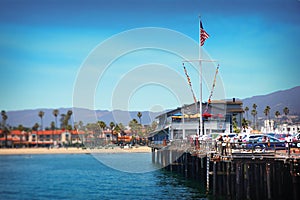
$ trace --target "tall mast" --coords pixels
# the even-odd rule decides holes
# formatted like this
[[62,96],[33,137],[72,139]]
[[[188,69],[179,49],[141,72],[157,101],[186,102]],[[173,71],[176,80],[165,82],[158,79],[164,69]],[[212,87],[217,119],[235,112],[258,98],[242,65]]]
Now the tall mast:
[[[202,53],[202,49],[201,47],[204,43],[207,38],[209,38],[209,36],[203,28],[202,25],[201,20],[199,15],[199,46],[198,59],[194,60],[185,60],[182,62],[197,62],[199,65],[199,69],[200,75],[199,80],[200,78],[200,89],[199,100],[199,129],[197,130],[197,134],[202,135],[203,135],[203,127],[202,110],[202,78],[203,80],[202,71],[202,61],[207,62],[217,62],[214,60],[205,60],[201,58]],[[196,105],[196,110],[197,108],[197,103],[195,103]]]
[[202,125],[203,127],[202,110],[202,69],[201,52],[201,27],[202,29],[201,24],[201,19],[199,15],[199,29],[198,27],[199,33],[199,62],[200,80],[199,79],[200,84],[199,99],[199,135],[203,135],[203,129]]

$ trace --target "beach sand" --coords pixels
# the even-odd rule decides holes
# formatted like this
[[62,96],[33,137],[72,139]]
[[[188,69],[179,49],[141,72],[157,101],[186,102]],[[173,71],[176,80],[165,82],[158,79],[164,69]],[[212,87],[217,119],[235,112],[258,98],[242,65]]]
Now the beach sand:
[[92,149],[72,148],[55,148],[51,149],[45,148],[18,148],[4,149],[0,149],[0,155],[16,155],[45,154],[81,154],[102,153],[146,153],[151,152],[151,148],[150,148],[146,146],[142,146],[137,148],[136,147],[124,149],[122,149],[118,147],[105,149],[106,148],[98,149]]

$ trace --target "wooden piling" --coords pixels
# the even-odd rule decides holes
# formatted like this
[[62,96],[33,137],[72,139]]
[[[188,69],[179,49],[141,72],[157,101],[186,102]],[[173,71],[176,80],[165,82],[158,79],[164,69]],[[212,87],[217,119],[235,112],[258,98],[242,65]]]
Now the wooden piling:
[[[299,164],[299,160],[286,158],[286,160],[282,160],[270,157],[266,158],[260,157],[247,157],[242,155],[239,157],[222,160],[208,154],[206,156],[188,152],[184,152],[181,150],[162,149],[158,150],[152,148],[152,162],[159,165],[172,172],[181,174],[184,178],[190,178],[201,182],[206,188],[207,195],[212,193],[214,198],[225,197],[228,199],[272,199],[276,198],[283,199],[299,199]],[[282,187],[284,185],[284,190]]]

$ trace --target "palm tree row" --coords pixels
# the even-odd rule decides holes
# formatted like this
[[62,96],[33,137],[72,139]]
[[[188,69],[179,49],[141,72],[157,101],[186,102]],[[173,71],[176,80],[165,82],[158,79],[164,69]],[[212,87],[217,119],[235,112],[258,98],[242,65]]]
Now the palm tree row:
[[[257,129],[257,107],[258,107],[255,103],[252,105],[251,116],[252,114],[252,119],[253,129]],[[264,110],[263,112],[266,118],[266,120],[268,120],[271,127],[270,116],[270,110],[271,110],[270,106],[267,105]],[[274,112],[275,120],[276,118],[278,123],[278,119],[281,114],[278,110]],[[246,122],[249,121],[248,115],[249,107],[246,106],[244,110],[246,114],[247,119]],[[286,117],[289,113],[289,109],[286,107],[284,107],[283,112],[285,115]]]
[[[41,110],[37,114],[40,119],[40,124],[36,122],[32,128],[27,128],[20,125],[18,126],[18,130],[24,131],[34,131],[37,136],[39,131],[48,130],[52,130],[52,139],[54,142],[54,133],[58,128],[58,116],[60,116],[60,129],[72,130],[73,128],[69,123],[72,115],[72,111],[68,110],[66,114],[60,114],[58,109],[54,109],[52,113],[55,119],[55,120],[50,123],[50,127],[44,127],[44,121],[45,112]],[[104,121],[99,121],[95,124],[89,123],[85,126],[83,126],[83,122],[81,121],[78,123],[74,122],[74,129],[79,130],[77,129],[84,130],[92,130],[99,133],[103,133],[103,131],[107,126]],[[140,136],[144,136],[143,127],[141,123],[142,113],[138,111],[137,116],[139,119],[139,123],[136,119],[132,119],[129,123],[129,126],[135,136],[139,135]],[[117,138],[117,135],[124,132],[125,128],[122,123],[116,124],[114,122],[110,122],[109,127],[113,136]],[[1,111],[2,120],[1,127],[2,131],[6,138],[6,147],[7,145],[7,134],[9,134],[7,127],[6,121],[8,117],[5,111]],[[149,126],[146,132],[151,132],[157,127],[153,125]],[[38,136],[37,139],[38,141]]]

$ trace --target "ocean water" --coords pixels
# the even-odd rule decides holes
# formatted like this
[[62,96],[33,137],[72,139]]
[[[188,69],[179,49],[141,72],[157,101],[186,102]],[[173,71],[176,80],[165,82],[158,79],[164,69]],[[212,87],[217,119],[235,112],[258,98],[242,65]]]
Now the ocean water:
[[104,154],[98,155],[82,154],[60,155],[22,155],[0,156],[0,200],[21,199],[27,200],[42,199],[64,199],[85,199],[148,199],[204,199],[203,188],[200,184],[163,171],[155,169],[148,154],[138,153],[140,154]]

